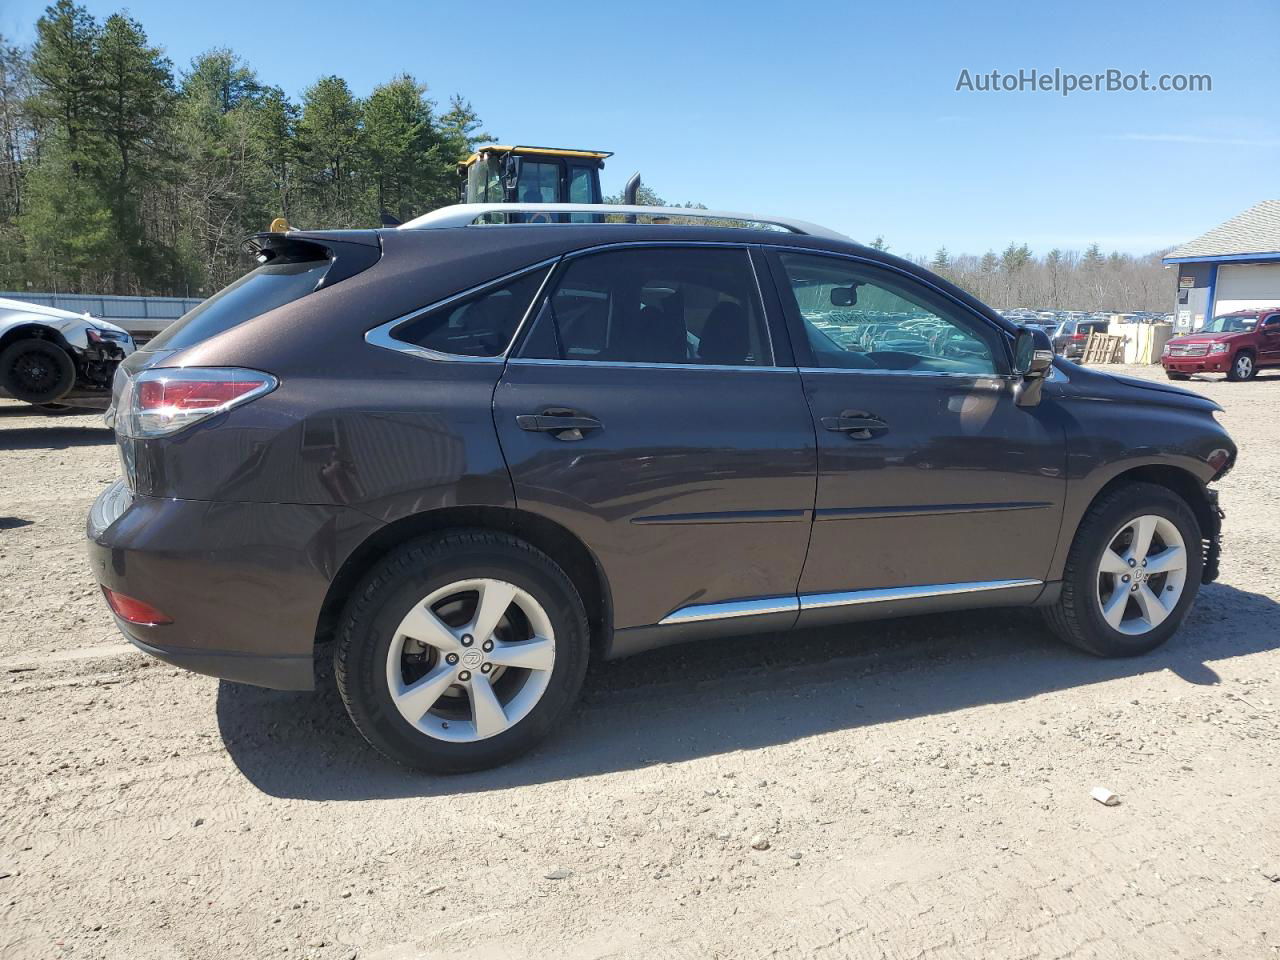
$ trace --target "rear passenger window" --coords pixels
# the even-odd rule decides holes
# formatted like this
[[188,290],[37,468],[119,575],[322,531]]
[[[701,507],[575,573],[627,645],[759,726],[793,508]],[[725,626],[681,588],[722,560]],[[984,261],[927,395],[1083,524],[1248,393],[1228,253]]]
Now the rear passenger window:
[[476,357],[497,357],[505,352],[546,274],[546,269],[537,269],[524,274],[502,285],[492,286],[467,297],[423,313],[397,326],[392,333],[394,339],[443,354]]
[[772,364],[772,354],[748,254],[742,249],[673,247],[618,250],[573,259],[562,273],[524,351],[523,356],[578,361],[748,366]]

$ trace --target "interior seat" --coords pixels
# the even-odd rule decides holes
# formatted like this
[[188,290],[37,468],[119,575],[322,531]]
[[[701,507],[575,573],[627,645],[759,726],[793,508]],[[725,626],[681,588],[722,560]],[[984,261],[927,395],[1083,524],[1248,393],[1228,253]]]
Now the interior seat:
[[742,365],[746,363],[751,347],[747,313],[741,305],[726,301],[718,304],[708,316],[704,326],[698,349],[699,359],[705,363],[728,365]]

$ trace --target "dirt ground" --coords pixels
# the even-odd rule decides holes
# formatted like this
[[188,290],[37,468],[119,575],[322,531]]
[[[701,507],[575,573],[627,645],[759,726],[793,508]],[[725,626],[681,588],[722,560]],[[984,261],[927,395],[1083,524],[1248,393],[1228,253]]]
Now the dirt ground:
[[[1220,485],[1227,516],[1221,581],[1204,589],[1184,629],[1164,648],[1139,660],[1102,662],[1059,646],[1030,612],[979,612],[678,648],[592,669],[584,703],[565,732],[522,761],[501,770],[445,780],[412,774],[381,760],[354,734],[332,690],[296,695],[221,683],[154,662],[123,645],[89,576],[81,542],[88,503],[117,473],[115,447],[95,416],[49,418],[0,402],[0,957],[9,958],[452,958],[889,958],[1280,957],[1280,881],[1280,816],[1280,374],[1242,385],[1199,379],[1189,385],[1224,405],[1223,420],[1242,448],[1239,465]],[[1111,808],[1089,798],[1100,784],[1123,798]]]

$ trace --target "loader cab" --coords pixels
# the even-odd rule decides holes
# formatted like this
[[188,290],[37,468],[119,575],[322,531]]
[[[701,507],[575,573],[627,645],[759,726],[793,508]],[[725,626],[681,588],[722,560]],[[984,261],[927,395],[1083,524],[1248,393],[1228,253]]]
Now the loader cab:
[[[461,182],[460,201],[466,203],[601,203],[600,172],[611,153],[601,151],[515,146],[485,145],[458,166]],[[589,222],[590,214],[496,214],[505,222],[551,222],[552,218]]]

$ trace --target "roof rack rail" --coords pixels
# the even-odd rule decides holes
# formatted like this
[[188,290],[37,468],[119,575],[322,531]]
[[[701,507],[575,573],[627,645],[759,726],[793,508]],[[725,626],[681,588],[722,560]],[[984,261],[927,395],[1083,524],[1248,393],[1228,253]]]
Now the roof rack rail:
[[677,207],[667,207],[611,204],[503,203],[473,203],[447,206],[404,223],[397,229],[437,229],[477,225],[476,221],[491,214],[593,214],[602,216],[615,215],[652,218],[730,220],[769,229],[779,229],[791,233],[849,242],[849,237],[831,229],[801,220],[736,212]]

